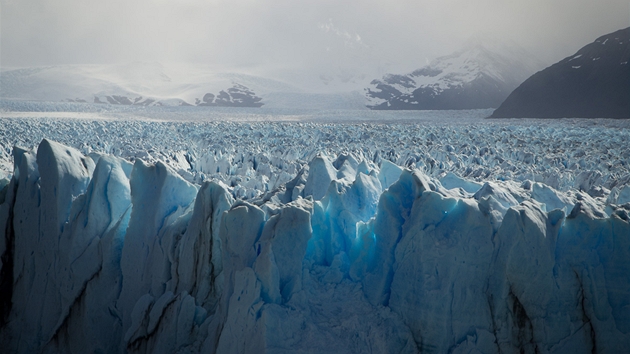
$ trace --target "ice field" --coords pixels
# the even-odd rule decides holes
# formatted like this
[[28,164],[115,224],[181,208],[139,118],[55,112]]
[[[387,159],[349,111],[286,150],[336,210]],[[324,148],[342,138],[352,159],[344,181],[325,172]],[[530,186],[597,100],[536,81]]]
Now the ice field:
[[127,108],[90,105],[2,101],[0,108],[0,255],[0,345],[12,352],[96,352],[417,353],[561,353],[624,352],[630,345],[630,121],[624,120],[485,120],[491,111],[380,112],[363,110],[295,111],[268,108],[239,110],[166,107]]

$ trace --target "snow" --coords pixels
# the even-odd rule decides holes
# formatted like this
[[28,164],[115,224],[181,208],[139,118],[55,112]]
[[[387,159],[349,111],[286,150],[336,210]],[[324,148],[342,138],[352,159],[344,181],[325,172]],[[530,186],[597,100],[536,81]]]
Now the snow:
[[[0,297],[4,308],[0,343],[9,352],[426,352],[623,352],[630,344],[630,216],[630,184],[627,122],[574,120],[546,121],[491,121],[470,117],[456,121],[412,112],[386,124],[372,121],[333,123],[299,112],[291,114],[293,122],[261,122],[263,117],[246,110],[232,116],[220,110],[214,113],[225,121],[117,120],[128,111],[106,112],[101,120],[1,118],[2,158],[11,168],[0,207],[1,284],[12,284]],[[392,113],[383,112],[367,116],[388,119]],[[362,113],[336,112],[329,118]],[[234,116],[250,120],[229,121]]]

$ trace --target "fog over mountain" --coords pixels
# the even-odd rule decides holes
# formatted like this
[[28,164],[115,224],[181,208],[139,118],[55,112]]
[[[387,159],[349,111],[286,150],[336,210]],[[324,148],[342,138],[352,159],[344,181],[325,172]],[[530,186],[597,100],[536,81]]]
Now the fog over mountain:
[[238,72],[280,79],[305,88],[326,92],[361,88],[372,79],[393,72],[410,72],[441,56],[454,52],[473,34],[488,34],[518,43],[547,65],[559,60],[568,52],[573,52],[600,35],[628,26],[630,7],[626,0],[607,0],[595,2],[587,0],[537,0],[517,3],[494,0],[475,1],[453,0],[438,2],[404,0],[393,2],[348,0],[338,1],[297,2],[286,0],[267,1],[187,0],[179,2],[138,0],[127,1],[115,0],[105,2],[70,0],[0,0],[0,67],[15,67],[76,64],[107,64],[136,62],[172,62],[210,65],[220,72]]

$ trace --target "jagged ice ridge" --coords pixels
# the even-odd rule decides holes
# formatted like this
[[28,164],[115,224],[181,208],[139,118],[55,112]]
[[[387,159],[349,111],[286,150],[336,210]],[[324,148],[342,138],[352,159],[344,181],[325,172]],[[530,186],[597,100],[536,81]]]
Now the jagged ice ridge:
[[427,175],[442,180],[446,186],[453,175],[470,179],[475,187],[488,180],[511,181],[519,185],[527,180],[543,183],[555,189],[572,194],[577,190],[604,200],[630,182],[630,150],[623,147],[630,137],[627,126],[593,125],[590,121],[534,122],[497,121],[461,119],[436,121],[439,117],[432,120],[400,124],[357,123],[349,124],[305,122],[178,122],[128,120],[41,119],[19,118],[0,119],[0,177],[10,178],[13,168],[12,145],[33,148],[45,137],[76,148],[85,155],[111,154],[133,162],[137,157],[149,162],[162,161],[190,182],[199,184],[207,180],[219,180],[226,183],[234,198],[249,199],[259,197],[278,188],[290,180],[320,152],[334,159],[341,153],[346,152],[377,166],[386,160],[403,167],[417,168]]
[[544,184],[527,180],[520,184],[491,180],[481,183],[452,174],[443,175],[441,181],[424,168],[406,169],[384,158],[376,163],[373,155],[348,152],[314,154],[287,184],[248,200],[235,199],[233,190],[218,178],[191,184],[161,160],[151,164],[138,157],[133,163],[109,154],[84,155],[75,149],[44,138],[35,150],[13,148],[14,169],[0,205],[1,307],[0,342],[5,349],[17,352],[400,352],[620,352],[630,345],[630,197],[627,186],[607,193],[607,199],[576,190],[561,192]]

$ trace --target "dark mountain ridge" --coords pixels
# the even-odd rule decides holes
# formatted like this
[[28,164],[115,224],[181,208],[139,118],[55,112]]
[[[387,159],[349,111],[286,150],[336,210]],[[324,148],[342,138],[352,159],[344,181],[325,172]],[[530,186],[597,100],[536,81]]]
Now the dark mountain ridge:
[[630,118],[630,46],[630,27],[600,37],[593,42],[581,48],[578,52],[539,72],[530,77],[514,90],[492,115],[493,118],[562,118],[566,117],[585,118]]

